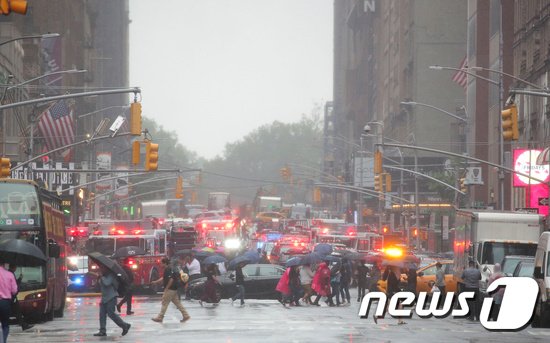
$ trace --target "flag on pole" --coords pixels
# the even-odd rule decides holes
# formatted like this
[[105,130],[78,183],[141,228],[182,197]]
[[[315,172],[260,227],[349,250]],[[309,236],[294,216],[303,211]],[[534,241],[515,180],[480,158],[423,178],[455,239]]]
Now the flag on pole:
[[[38,127],[41,134],[44,138],[46,147],[48,151],[62,147],[73,143],[75,136],[75,130],[72,110],[63,99],[57,102],[56,102],[40,115],[38,122]],[[72,148],[61,151],[61,155],[65,161],[70,161],[72,153]]]
[[452,80],[462,87],[466,90],[467,86],[467,73],[465,73],[463,69],[468,69],[467,56],[465,56],[461,63],[458,71],[453,75]]

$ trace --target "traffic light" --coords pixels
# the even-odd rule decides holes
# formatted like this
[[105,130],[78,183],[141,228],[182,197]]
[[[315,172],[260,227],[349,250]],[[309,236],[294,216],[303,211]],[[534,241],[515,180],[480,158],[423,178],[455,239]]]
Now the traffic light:
[[382,230],[383,235],[384,234],[389,233],[389,228],[386,226],[384,226]]
[[321,203],[321,189],[319,187],[315,187],[313,193],[313,199],[314,203],[318,204]]
[[418,236],[418,229],[417,228],[413,228],[413,236],[416,237]]
[[141,103],[137,102],[135,102],[130,104],[130,131],[132,135],[141,135],[142,131],[142,112]]
[[390,174],[389,173],[385,173],[385,182],[386,192],[391,192],[392,186],[392,178]]
[[10,170],[11,168],[11,163],[9,158],[0,158],[0,178],[9,178],[11,174]]
[[146,171],[150,171],[157,170],[158,168],[158,160],[159,156],[158,152],[159,148],[159,144],[153,143],[147,140],[146,147],[145,169]]
[[518,140],[519,136],[518,121],[518,115],[517,106],[512,103],[505,108],[501,113],[502,121],[502,131],[503,137],[505,141]]
[[467,185],[465,183],[466,179],[464,178],[460,178],[459,182],[460,184],[460,188],[461,192],[466,193],[467,191]]
[[176,187],[175,196],[176,199],[180,199],[184,198],[183,189],[183,178],[182,176],[178,176],[176,183]]
[[378,173],[376,173],[374,177],[374,190],[377,192],[383,192],[383,183],[382,174]]
[[136,141],[133,142],[132,149],[132,162],[131,160],[132,165],[136,165],[139,164],[140,160],[140,144],[141,142],[136,140]]
[[7,15],[12,11],[16,13],[22,14],[26,14],[27,10],[27,1],[23,0],[0,0],[0,13]]
[[379,174],[383,172],[383,160],[382,162],[383,156],[381,151],[376,151],[374,154],[374,172],[375,174]]

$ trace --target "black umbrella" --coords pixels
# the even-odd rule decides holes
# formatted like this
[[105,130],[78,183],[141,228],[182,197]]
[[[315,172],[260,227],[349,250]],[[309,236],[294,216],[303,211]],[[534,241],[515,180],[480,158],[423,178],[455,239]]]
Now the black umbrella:
[[114,260],[98,252],[93,252],[88,254],[89,258],[93,260],[93,262],[111,271],[120,278],[129,283],[129,279],[126,273],[120,265]]
[[301,257],[294,257],[290,259],[286,262],[286,267],[288,267],[297,266],[302,264]]
[[252,262],[250,257],[248,256],[239,256],[230,261],[229,265],[229,269],[235,269],[238,264],[242,263],[247,264]]
[[346,252],[343,257],[349,260],[361,260],[365,258],[364,254],[358,253],[359,252],[348,251],[350,252]]
[[112,258],[118,259],[119,258],[125,258],[133,256],[146,255],[147,253],[145,250],[139,247],[135,246],[129,246],[117,249]]
[[0,242],[0,257],[4,262],[11,263],[21,266],[38,266],[47,261],[47,258],[41,250],[36,246],[23,240],[17,239],[5,239]]
[[203,263],[206,264],[215,264],[220,263],[227,262],[227,259],[224,257],[220,255],[213,255],[204,259]]

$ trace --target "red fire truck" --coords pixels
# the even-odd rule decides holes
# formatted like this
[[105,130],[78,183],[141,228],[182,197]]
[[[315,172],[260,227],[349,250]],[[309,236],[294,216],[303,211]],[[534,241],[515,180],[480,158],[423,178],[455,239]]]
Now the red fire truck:
[[[144,224],[151,223],[146,221],[132,221],[116,222],[108,229],[98,228],[92,232],[86,244],[87,251],[90,252],[96,251],[108,256],[113,255],[117,249],[129,246],[134,246],[139,247],[146,251],[146,255],[134,256],[125,259],[124,262],[134,273],[134,285],[140,289],[150,289],[151,282],[159,278],[162,274],[161,259],[167,256],[167,232],[163,229],[153,229]],[[89,269],[92,273],[97,271],[98,267],[90,261]]]

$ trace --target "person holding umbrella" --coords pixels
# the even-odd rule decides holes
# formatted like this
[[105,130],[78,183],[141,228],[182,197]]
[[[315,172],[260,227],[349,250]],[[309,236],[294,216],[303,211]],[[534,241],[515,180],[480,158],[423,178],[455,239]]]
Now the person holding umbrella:
[[126,303],[126,314],[129,315],[133,315],[134,313],[132,310],[133,287],[134,278],[133,271],[129,268],[128,263],[128,258],[121,262],[122,266],[128,277],[128,279],[130,286],[127,290],[122,300],[118,303],[116,307],[118,312],[120,313],[123,304]]
[[212,303],[218,304],[219,299],[216,293],[216,288],[218,283],[216,278],[219,274],[216,264],[213,262],[208,264],[206,268],[207,281],[206,281],[203,294],[199,302],[200,305],[203,306],[203,302]]
[[[18,299],[17,298],[17,293],[16,293],[13,298],[14,299],[12,305],[12,313],[14,314],[22,328],[23,331],[27,330],[35,326],[27,323],[21,311]],[[20,274],[18,278],[15,273],[17,268],[17,264],[11,263],[9,265],[9,271],[13,274],[16,279],[18,290],[20,287],[23,276],[20,272]]]
[[[399,285],[401,273],[401,270],[399,266],[395,266],[388,264],[383,274],[382,279],[387,281],[387,299],[391,299],[394,294],[400,291]],[[407,324],[402,319],[398,319],[398,325]],[[373,318],[376,325],[378,321],[376,315],[376,314],[373,314]],[[399,304],[399,308],[401,309],[403,305]],[[390,303],[387,301],[386,306]]]
[[3,342],[7,342],[7,338],[9,333],[9,320],[11,313],[11,308],[13,297],[17,294],[18,290],[16,280],[13,274],[9,271],[4,268],[4,261],[0,259],[0,320],[2,328]]
[[235,283],[237,288],[237,292],[232,298],[232,305],[237,298],[240,298],[240,305],[242,308],[245,304],[244,299],[245,294],[244,279],[244,275],[241,269],[245,266],[246,262],[242,261],[237,264],[235,271]]
[[304,294],[302,298],[302,299],[306,304],[310,304],[311,306],[312,302],[311,297],[313,293],[312,286],[312,282],[314,275],[314,273],[312,269],[310,264],[306,264],[308,265],[303,265],[301,269],[300,270],[300,279]]
[[118,295],[117,290],[119,283],[113,271],[112,271],[105,266],[100,264],[99,266],[102,274],[99,279],[99,283],[101,288],[101,296],[99,317],[100,325],[99,331],[93,335],[101,337],[106,336],[106,320],[107,316],[118,326],[123,329],[122,336],[125,336],[128,332],[131,326],[131,324],[125,322],[115,313],[116,299]]
[[312,282],[312,289],[317,293],[317,297],[313,303],[313,305],[320,306],[319,303],[321,296],[329,297],[329,302],[333,304],[330,296],[331,292],[330,283],[331,276],[331,272],[326,263],[327,262],[323,262],[319,264],[319,265]]

